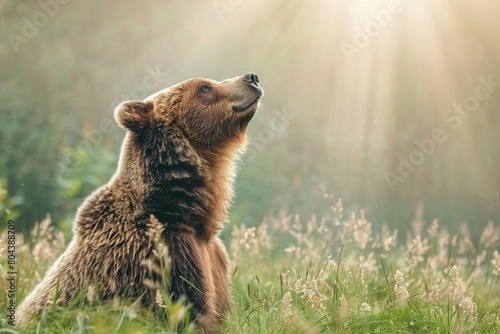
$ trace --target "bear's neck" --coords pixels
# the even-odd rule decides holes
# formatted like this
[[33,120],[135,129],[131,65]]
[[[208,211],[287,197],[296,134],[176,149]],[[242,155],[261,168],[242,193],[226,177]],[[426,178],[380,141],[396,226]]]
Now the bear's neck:
[[153,215],[171,231],[182,231],[191,230],[200,237],[208,240],[218,233],[223,222],[227,221],[229,208],[233,194],[233,184],[236,172],[235,165],[238,154],[234,147],[221,147],[217,153],[197,152],[183,136],[171,135],[168,141],[160,142],[149,136],[145,137],[134,135],[127,135],[122,151],[120,167],[116,181],[129,190],[129,195],[136,212],[133,216],[142,216],[143,220]]

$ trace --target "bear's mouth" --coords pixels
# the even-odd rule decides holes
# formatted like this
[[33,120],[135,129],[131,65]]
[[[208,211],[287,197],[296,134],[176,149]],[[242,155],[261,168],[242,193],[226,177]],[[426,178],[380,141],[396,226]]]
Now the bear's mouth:
[[231,109],[235,112],[242,112],[252,107],[256,104],[257,104],[260,98],[260,96],[257,96],[257,97],[244,104],[240,105],[234,105]]

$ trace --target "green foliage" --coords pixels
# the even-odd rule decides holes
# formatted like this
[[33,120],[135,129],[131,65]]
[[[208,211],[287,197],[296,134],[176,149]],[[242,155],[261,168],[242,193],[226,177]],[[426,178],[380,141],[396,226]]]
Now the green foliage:
[[[60,226],[70,227],[75,215],[74,209],[80,205],[87,196],[94,190],[107,182],[116,169],[118,158],[118,154],[105,146],[91,146],[87,149],[84,145],[79,145],[75,148],[66,145],[61,148],[60,160],[56,166],[57,175],[56,177],[57,193],[55,197],[59,206],[59,210],[67,215],[58,219],[65,222]],[[83,141],[83,143],[91,143],[88,141]]]
[[195,331],[188,328],[187,322],[182,331],[177,331],[177,325],[173,326],[169,319],[174,318],[183,306],[181,303],[172,303],[168,309],[158,310],[139,308],[133,305],[125,305],[123,304],[112,307],[108,305],[96,306],[71,306],[65,309],[55,308],[44,313],[36,325],[23,331],[23,333],[111,333],[135,333],[139,332],[150,333],[181,333],[186,334],[195,333]]
[[[434,223],[426,231],[416,217],[413,227],[414,231],[407,243],[399,243],[392,230],[373,231],[363,216],[342,219],[340,205],[336,205],[337,213],[335,220],[317,220],[313,217],[304,223],[294,216],[267,220],[256,227],[235,227],[232,231],[230,254],[233,264],[232,278],[234,302],[232,311],[222,323],[220,333],[423,333],[500,333],[499,283],[500,277],[500,256],[497,251],[500,240],[500,228],[490,225],[483,231],[481,243],[472,243],[467,232],[454,236]],[[54,307],[42,314],[39,320],[23,333],[65,333],[69,332],[116,333],[194,333],[185,300],[172,301],[167,291],[170,271],[168,252],[161,239],[162,227],[153,220],[149,229],[157,248],[158,270],[167,277],[159,287],[152,282],[144,282],[146,287],[156,289],[156,304],[148,309],[133,300],[116,300],[105,303],[96,303],[89,291],[79,294],[68,307]],[[35,283],[31,277],[40,277],[41,271],[47,268],[64,247],[60,234],[51,227],[49,218],[45,220],[32,231],[31,246],[18,239],[18,302],[30,291]],[[6,285],[6,259],[2,256],[0,260],[0,284]],[[0,323],[6,330],[17,330],[8,326],[4,320],[6,310],[2,309]],[[6,300],[6,286],[1,286],[0,298]]]
[[0,211],[4,213],[3,219],[7,220],[16,219],[20,214],[19,207],[22,202],[20,197],[9,197],[5,186],[6,182],[5,180],[0,180]]
[[[32,116],[33,111],[32,106],[23,105],[19,106],[20,102],[13,99],[21,99],[20,94],[14,97],[5,97],[1,99],[0,108],[0,142],[2,143],[0,159],[0,177],[2,181],[2,187],[6,192],[7,201],[11,211],[16,210],[14,217],[24,220],[29,219],[33,221],[42,217],[48,212],[54,211],[55,207],[49,199],[55,196],[56,187],[53,181],[54,173],[51,165],[57,156],[57,150],[58,132],[54,124],[40,117]],[[4,210],[0,210],[0,219],[4,220],[13,216]],[[7,87],[8,91],[13,87]]]

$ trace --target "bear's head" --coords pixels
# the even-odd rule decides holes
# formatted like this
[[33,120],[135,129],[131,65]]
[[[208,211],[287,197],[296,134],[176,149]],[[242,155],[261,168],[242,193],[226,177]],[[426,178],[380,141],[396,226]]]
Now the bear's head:
[[248,123],[256,112],[262,92],[257,75],[253,73],[248,73],[242,76],[220,82],[203,78],[190,79],[160,91],[141,101],[137,100],[122,102],[115,110],[115,118],[119,124],[133,134],[140,135],[146,133],[166,133],[175,129],[182,132],[193,146],[200,150],[209,151],[235,143],[243,144]]

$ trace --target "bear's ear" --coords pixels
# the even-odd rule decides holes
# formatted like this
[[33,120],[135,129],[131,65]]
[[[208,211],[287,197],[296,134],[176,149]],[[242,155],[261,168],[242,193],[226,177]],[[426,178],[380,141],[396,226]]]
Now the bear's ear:
[[152,115],[154,107],[153,102],[149,101],[147,102],[136,100],[121,102],[115,109],[114,114],[116,120],[123,128],[135,131],[139,130],[148,125],[152,119]]

